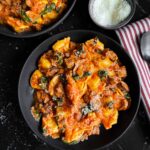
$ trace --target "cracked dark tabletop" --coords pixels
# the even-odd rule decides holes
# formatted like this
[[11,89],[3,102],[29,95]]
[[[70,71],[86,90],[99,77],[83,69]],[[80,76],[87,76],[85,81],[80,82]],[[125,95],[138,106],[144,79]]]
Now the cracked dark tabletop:
[[[90,19],[88,12],[88,0],[78,0],[73,10],[64,22],[60,24],[57,28],[46,34],[39,37],[34,38],[30,39],[19,39],[11,38],[0,35],[0,150],[55,150],[55,149],[47,145],[36,136],[30,129],[27,125],[21,113],[18,102],[17,90],[18,86],[18,81],[21,70],[27,58],[34,48],[40,43],[50,36],[60,32],[75,29],[86,29],[95,30],[107,35],[119,42],[119,41],[114,31],[108,31],[100,28],[95,25]],[[142,101],[137,115],[131,126],[125,134],[117,141],[105,149],[108,150],[150,150],[150,125],[145,112]],[[150,0],[136,0],[136,12],[131,22],[144,18],[150,15]]]

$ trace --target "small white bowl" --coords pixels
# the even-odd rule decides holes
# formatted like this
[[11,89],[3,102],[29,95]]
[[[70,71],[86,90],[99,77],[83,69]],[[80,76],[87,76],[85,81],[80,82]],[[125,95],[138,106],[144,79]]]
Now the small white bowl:
[[98,24],[96,20],[93,18],[92,11],[93,7],[92,9],[93,5],[93,2],[96,0],[89,0],[89,3],[88,8],[90,17],[95,24],[100,27],[106,29],[110,30],[114,30],[126,25],[133,17],[136,9],[136,5],[135,0],[127,0],[131,7],[131,11],[127,18],[120,22],[119,24],[111,26],[105,26]]

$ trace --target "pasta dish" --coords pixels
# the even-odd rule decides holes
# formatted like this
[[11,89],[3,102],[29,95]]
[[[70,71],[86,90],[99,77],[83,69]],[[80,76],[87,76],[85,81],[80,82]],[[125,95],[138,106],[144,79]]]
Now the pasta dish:
[[76,43],[72,41],[70,37],[66,37],[63,39],[56,41],[49,50],[42,55],[38,61],[38,68],[33,73],[30,79],[30,84],[34,91],[34,103],[31,108],[31,112],[36,121],[41,120],[42,123],[43,135],[52,137],[53,139],[60,138],[66,143],[70,144],[74,144],[88,139],[90,135],[100,135],[100,125],[103,125],[107,129],[112,128],[112,125],[116,124],[118,119],[118,112],[127,110],[130,106],[131,102],[131,98],[129,94],[129,88],[124,80],[127,75],[126,67],[120,62],[116,53],[108,48],[105,48],[103,43],[96,37],[88,40],[83,43]]
[[41,30],[42,26],[53,22],[60,18],[61,14],[63,13],[67,6],[67,0],[1,0],[0,3],[0,24],[8,25],[13,28],[16,32],[20,32],[32,30]]

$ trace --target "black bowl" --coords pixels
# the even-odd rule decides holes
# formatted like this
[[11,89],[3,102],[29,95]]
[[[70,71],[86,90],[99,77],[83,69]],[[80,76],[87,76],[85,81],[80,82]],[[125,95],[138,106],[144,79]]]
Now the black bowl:
[[[46,40],[37,47],[31,54],[27,60],[24,66],[20,76],[19,83],[18,92],[20,108],[25,119],[30,128],[35,132],[35,134],[45,142],[54,147],[59,149],[70,150],[88,150],[101,148],[107,145],[108,145],[116,140],[127,131],[127,130],[131,124],[136,114],[139,107],[140,99],[140,85],[137,71],[135,66],[132,60],[122,47],[119,44],[108,37],[98,32],[82,30],[75,30],[73,31],[69,31],[58,34],[51,37]],[[118,123],[112,127],[113,128],[109,130],[105,130],[103,127],[99,127],[101,128],[100,135],[90,136],[88,140],[75,145],[68,145],[62,142],[61,140],[57,139],[55,140],[50,137],[44,137],[42,133],[39,128],[39,123],[35,121],[31,114],[30,109],[33,103],[33,89],[30,87],[29,80],[32,73],[37,67],[37,61],[41,55],[42,54],[50,48],[54,42],[65,37],[70,36],[72,41],[79,42],[83,42],[87,40],[96,36],[106,45],[104,46],[114,50],[117,54],[122,63],[126,66],[128,74],[126,81],[129,85],[131,94],[132,102],[130,109],[126,111],[120,112],[119,115]]]
[[91,10],[90,12],[91,4],[93,0],[89,0],[89,13],[90,17],[95,24],[100,27],[106,29],[110,30],[114,30],[124,26],[133,18],[136,8],[136,4],[135,0],[127,0],[131,7],[131,11],[128,17],[122,21],[118,24],[113,26],[104,26],[97,23],[92,17]]
[[10,37],[21,38],[29,38],[38,36],[46,33],[50,31],[59,25],[70,13],[74,6],[76,2],[76,0],[68,0],[68,4],[67,8],[63,13],[59,19],[55,22],[54,23],[43,26],[41,30],[39,31],[36,30],[32,31],[28,31],[20,33],[18,33],[14,31],[13,30],[13,29],[6,25],[1,25],[0,23],[0,34],[2,34]]

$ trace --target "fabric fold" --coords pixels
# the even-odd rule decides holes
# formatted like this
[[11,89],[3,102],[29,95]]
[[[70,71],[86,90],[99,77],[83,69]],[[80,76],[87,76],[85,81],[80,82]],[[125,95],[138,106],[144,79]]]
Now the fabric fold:
[[144,32],[150,31],[150,17],[143,19],[134,23],[128,25],[124,27],[117,30],[116,29],[116,33],[118,36],[122,45],[129,54],[133,60],[135,64],[139,74],[141,86],[141,97],[147,112],[149,117],[150,117],[150,64],[149,64],[145,61],[143,59],[140,53],[140,43],[141,37]]

